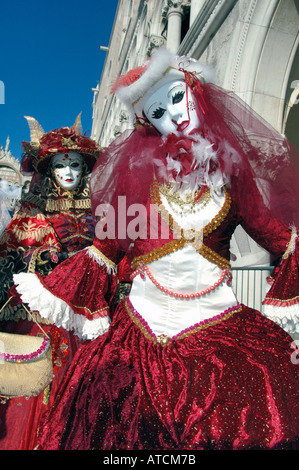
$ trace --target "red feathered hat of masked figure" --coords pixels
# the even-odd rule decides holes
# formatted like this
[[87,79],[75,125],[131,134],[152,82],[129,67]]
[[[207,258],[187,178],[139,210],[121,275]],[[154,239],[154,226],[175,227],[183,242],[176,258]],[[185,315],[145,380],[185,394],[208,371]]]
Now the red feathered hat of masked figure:
[[78,153],[82,156],[90,171],[91,171],[99,156],[102,150],[95,141],[86,136],[81,134],[81,120],[80,113],[72,127],[64,127],[45,133],[41,126],[34,118],[26,116],[30,129],[31,142],[22,142],[22,147],[24,151],[21,161],[21,170],[24,175],[31,175],[35,173],[43,174],[48,167],[49,162],[52,156],[61,153],[73,152]]

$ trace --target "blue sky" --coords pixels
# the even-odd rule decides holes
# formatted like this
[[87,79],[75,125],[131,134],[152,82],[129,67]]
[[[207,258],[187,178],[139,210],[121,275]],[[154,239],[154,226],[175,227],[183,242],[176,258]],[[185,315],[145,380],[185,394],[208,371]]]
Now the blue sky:
[[93,94],[92,90],[100,80],[106,52],[100,50],[98,46],[108,46],[118,2],[118,0],[45,0],[3,0],[0,4],[0,79],[5,85],[5,103],[0,105],[0,145],[4,146],[9,135],[10,141],[10,149],[14,157],[20,159],[22,153],[21,142],[30,139],[29,129],[24,116],[28,115],[36,118],[46,132],[58,127],[71,126],[82,110],[82,118],[83,131],[90,135],[92,120],[92,106]]

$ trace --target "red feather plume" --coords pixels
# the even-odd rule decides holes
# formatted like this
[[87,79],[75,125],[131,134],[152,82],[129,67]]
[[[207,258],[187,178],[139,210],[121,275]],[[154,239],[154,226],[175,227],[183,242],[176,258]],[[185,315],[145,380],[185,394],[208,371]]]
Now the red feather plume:
[[111,92],[113,95],[118,88],[126,86],[129,86],[141,77],[147,67],[146,65],[143,65],[131,70],[126,74],[119,76],[119,77],[114,83],[111,88]]

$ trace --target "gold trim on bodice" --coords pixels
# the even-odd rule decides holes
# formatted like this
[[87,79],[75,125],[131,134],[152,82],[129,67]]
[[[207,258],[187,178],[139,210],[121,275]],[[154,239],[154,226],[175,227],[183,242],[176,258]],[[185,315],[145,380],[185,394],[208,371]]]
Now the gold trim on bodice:
[[162,346],[166,346],[171,342],[175,340],[180,340],[185,338],[200,331],[216,325],[221,322],[225,321],[232,317],[233,315],[242,311],[242,305],[238,304],[216,316],[210,318],[209,320],[200,322],[187,328],[179,333],[171,337],[167,335],[163,334],[156,336],[151,330],[147,323],[138,318],[139,316],[138,312],[134,309],[130,301],[127,299],[123,302],[127,313],[131,319],[138,327],[146,338],[151,341],[155,344],[159,344]]
[[193,243],[192,240],[187,240],[184,236],[184,230],[176,223],[171,215],[166,209],[162,203],[159,192],[159,185],[157,181],[153,182],[151,190],[151,199],[155,206],[163,221],[166,222],[170,229],[178,238],[174,239],[160,247],[155,248],[151,251],[142,255],[135,257],[132,261],[131,266],[133,270],[141,264],[148,264],[182,248],[191,243],[195,248],[197,252],[210,261],[222,268],[230,268],[231,266],[229,261],[221,256],[203,243],[203,237],[207,236],[217,229],[227,216],[231,207],[231,198],[229,192],[225,189],[225,200],[222,207],[218,213],[202,230],[201,236],[198,239],[199,241]]

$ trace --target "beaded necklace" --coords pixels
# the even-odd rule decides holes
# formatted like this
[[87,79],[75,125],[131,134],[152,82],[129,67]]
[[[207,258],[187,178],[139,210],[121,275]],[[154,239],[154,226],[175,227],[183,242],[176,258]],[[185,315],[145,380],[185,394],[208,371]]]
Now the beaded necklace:
[[227,269],[223,269],[221,275],[217,281],[209,287],[199,292],[194,293],[190,294],[184,294],[175,292],[161,285],[154,277],[147,266],[142,264],[131,274],[130,278],[131,282],[139,274],[143,280],[147,274],[148,277],[155,286],[164,293],[175,298],[188,300],[191,299],[195,299],[201,297],[210,293],[218,287],[223,284],[223,283],[227,277],[229,283],[231,279],[231,272]]
[[[159,185],[159,192],[166,197],[168,203],[172,210],[177,214],[181,216],[187,213],[196,213],[199,209],[201,210],[207,205],[211,198],[209,188],[205,187],[201,189],[196,191],[195,194],[185,194],[183,198],[179,191],[173,189],[171,183],[166,185]],[[181,208],[178,210],[177,205]]]
[[[153,202],[156,206],[158,211],[162,218],[169,226],[171,231],[175,231],[181,234],[182,229],[173,219],[162,203],[159,192],[159,185],[156,179],[152,184],[150,195]],[[230,210],[231,204],[231,198],[229,193],[225,187],[225,201],[222,207],[219,212],[203,229],[203,235],[206,236],[211,233],[216,230],[226,217]]]
[[[170,229],[178,238],[174,239],[162,246],[155,248],[149,252],[139,256],[134,257],[131,264],[132,269],[134,269],[143,262],[146,264],[154,261],[166,255],[183,248],[188,242],[182,235],[182,228],[176,223],[171,215],[164,207],[160,198],[158,181],[156,179],[152,184],[150,193],[151,199],[162,219],[168,224]],[[219,212],[202,230],[203,237],[206,237],[220,226],[227,216],[231,207],[231,198],[229,192],[225,188],[225,201]],[[194,242],[193,245],[200,254],[213,263],[223,268],[230,268],[230,262],[226,259],[207,246],[206,246],[202,240],[196,247]]]

